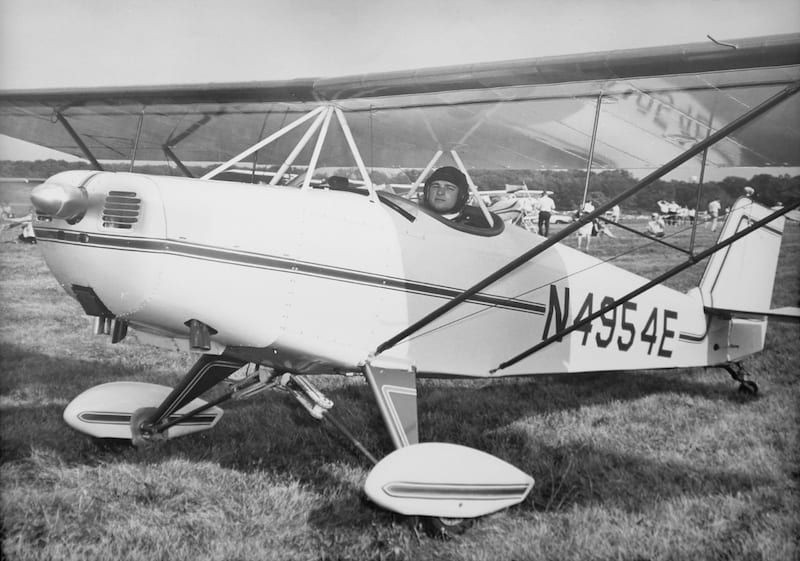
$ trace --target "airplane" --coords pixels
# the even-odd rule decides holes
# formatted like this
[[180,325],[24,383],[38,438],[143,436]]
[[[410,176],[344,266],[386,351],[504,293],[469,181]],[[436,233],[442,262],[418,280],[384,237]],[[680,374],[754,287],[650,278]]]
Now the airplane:
[[[559,242],[684,163],[695,165],[706,167],[797,165],[800,158],[800,34],[731,40],[732,47],[714,42],[354,76],[254,83],[0,92],[0,133],[87,158],[95,169],[59,173],[34,189],[35,229],[41,253],[57,281],[94,321],[94,332],[118,343],[135,331],[139,341],[200,354],[177,387],[119,381],[89,388],[71,401],[63,413],[68,425],[95,438],[126,439],[141,447],[214,427],[222,415],[221,403],[271,389],[287,391],[314,417],[338,429],[373,465],[363,488],[374,504],[401,515],[421,518],[434,532],[459,533],[474,519],[523,502],[535,483],[531,475],[499,458],[458,444],[419,441],[416,382],[419,377],[485,378],[701,367],[722,367],[750,394],[759,390],[740,364],[744,357],[763,350],[768,321],[800,319],[798,308],[770,308],[784,215],[800,206],[794,199],[774,211],[745,196],[734,203],[716,244],[701,251],[688,250],[686,261],[650,281]],[[508,225],[484,208],[470,170],[547,169],[652,169],[637,184],[547,238]],[[395,448],[382,459],[362,445],[335,415],[332,401],[311,382],[320,373],[364,376]],[[488,228],[454,223],[414,198],[441,161],[462,171]],[[100,160],[169,158],[187,177],[104,172]],[[277,170],[266,185],[215,179],[233,165],[266,160]],[[372,166],[415,171],[413,183],[404,195],[378,190],[370,176]],[[684,293],[663,285],[664,280],[707,259],[700,285]],[[360,183],[342,185],[316,170],[349,167],[359,170]],[[183,161],[222,161],[201,178],[193,178]],[[305,171],[284,186],[282,176],[301,165]],[[229,387],[220,397],[205,398],[212,388]]]
[[[519,225],[531,231],[537,230],[538,213],[535,209],[534,201],[543,195],[546,191],[537,189],[530,189],[525,185],[506,184],[504,189],[483,189],[477,192],[492,213],[496,214],[506,222],[512,224]],[[575,212],[553,211],[549,220],[550,224],[568,224],[574,220]],[[548,194],[553,194],[551,190]]]

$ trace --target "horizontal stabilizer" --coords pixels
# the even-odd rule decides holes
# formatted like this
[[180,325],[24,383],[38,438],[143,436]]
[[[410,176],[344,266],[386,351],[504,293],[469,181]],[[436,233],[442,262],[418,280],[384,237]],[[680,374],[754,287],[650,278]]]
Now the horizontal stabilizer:
[[373,502],[384,508],[404,515],[455,518],[471,518],[485,515],[519,503],[525,499],[535,483],[533,478],[506,462],[492,455],[464,446],[442,443],[422,443],[403,447],[383,458],[371,471],[365,483],[365,492]]
[[760,319],[765,317],[779,321],[794,322],[800,322],[800,307],[786,306],[784,307],[761,311],[753,310],[744,311],[731,309],[711,307],[704,307],[707,314],[728,318],[735,317]]

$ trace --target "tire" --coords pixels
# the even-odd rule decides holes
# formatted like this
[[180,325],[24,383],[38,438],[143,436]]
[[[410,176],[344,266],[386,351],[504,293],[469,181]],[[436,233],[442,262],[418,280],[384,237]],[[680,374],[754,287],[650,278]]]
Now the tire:
[[446,540],[458,535],[462,534],[473,525],[475,519],[467,518],[453,518],[431,517],[421,517],[420,522],[426,534],[431,537]]
[[145,447],[152,444],[156,440],[164,439],[155,438],[151,435],[141,430],[142,425],[152,418],[157,409],[154,407],[144,407],[136,410],[131,416],[130,426],[132,438],[131,440],[133,447]]

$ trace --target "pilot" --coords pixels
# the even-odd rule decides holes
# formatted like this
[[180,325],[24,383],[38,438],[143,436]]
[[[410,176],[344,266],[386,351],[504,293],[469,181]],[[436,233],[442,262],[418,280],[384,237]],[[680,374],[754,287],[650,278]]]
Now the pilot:
[[482,228],[486,228],[490,226],[480,209],[466,204],[470,194],[466,176],[459,170],[451,165],[436,169],[426,180],[423,191],[423,205],[455,223]]
[[341,176],[333,175],[327,178],[328,187],[332,190],[349,190],[350,186],[348,178]]

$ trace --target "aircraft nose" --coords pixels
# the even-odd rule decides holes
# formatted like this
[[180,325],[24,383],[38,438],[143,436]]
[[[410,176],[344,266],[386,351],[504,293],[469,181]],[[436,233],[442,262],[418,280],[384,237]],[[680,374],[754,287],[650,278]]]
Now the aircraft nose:
[[76,220],[84,215],[88,206],[88,195],[85,189],[71,185],[46,182],[32,189],[30,199],[38,213],[67,220]]

